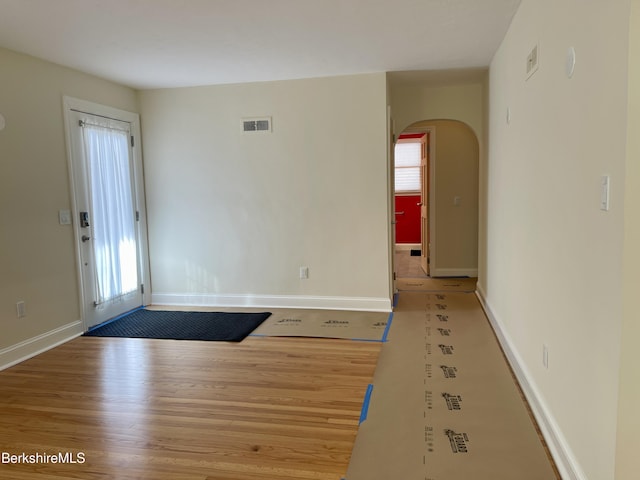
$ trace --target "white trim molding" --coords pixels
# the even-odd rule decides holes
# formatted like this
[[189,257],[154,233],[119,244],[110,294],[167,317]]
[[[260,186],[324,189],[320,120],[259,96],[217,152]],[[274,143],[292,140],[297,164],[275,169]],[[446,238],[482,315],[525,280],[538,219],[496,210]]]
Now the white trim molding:
[[495,332],[501,346],[514,372],[531,408],[563,480],[588,480],[574,454],[562,431],[528,369],[522,359],[511,338],[504,327],[504,323],[496,316],[487,300],[482,285],[477,284],[476,294]]
[[224,307],[249,307],[272,308],[297,308],[343,310],[391,312],[391,299],[371,297],[347,297],[313,296],[258,295],[244,294],[190,294],[152,293],[152,305],[183,306]]
[[396,243],[395,246],[395,250],[398,251],[406,251],[414,249],[421,249],[421,244],[419,243],[413,244],[415,243]]
[[438,268],[432,266],[430,270],[431,277],[467,277],[476,278],[478,275],[478,268]]
[[84,331],[82,321],[78,320],[45,333],[0,350],[0,370],[3,370],[55,347],[60,345],[81,335]]

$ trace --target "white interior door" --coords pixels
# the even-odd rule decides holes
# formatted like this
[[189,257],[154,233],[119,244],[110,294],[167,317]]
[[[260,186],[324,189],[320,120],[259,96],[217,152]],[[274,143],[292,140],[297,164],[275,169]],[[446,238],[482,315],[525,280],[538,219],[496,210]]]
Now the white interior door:
[[142,233],[147,230],[141,227],[141,184],[134,159],[134,139],[132,122],[70,108],[66,111],[70,157],[73,181],[75,228],[78,246],[80,268],[82,309],[86,329],[101,323],[144,304],[144,279],[146,275],[146,239]]
[[420,161],[421,183],[420,225],[421,233],[421,267],[426,274],[430,276],[430,237],[429,220],[428,215],[430,202],[429,193],[430,178],[429,157],[429,133],[427,132],[421,139],[421,157]]

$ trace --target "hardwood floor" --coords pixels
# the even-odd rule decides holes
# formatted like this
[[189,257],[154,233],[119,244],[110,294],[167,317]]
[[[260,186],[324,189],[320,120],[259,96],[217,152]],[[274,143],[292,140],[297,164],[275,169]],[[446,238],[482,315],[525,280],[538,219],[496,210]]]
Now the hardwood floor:
[[[363,397],[373,375],[381,343],[297,338],[247,338],[241,343],[205,342],[81,337],[0,373],[0,479],[125,479],[238,480],[317,479],[338,480],[345,474],[355,438]],[[80,463],[8,463],[10,454],[23,461],[22,454],[68,455]]]
[[411,256],[409,249],[401,249],[396,246],[395,253],[395,270],[397,278],[428,278],[428,276],[422,269],[420,262],[420,256]]

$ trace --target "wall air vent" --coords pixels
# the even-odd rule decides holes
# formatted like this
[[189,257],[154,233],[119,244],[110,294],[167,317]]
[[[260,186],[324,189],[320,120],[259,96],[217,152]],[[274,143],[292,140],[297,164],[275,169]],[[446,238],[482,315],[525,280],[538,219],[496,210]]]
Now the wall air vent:
[[247,133],[256,132],[261,132],[265,133],[273,131],[271,126],[272,122],[271,117],[256,117],[254,118],[245,118],[242,120],[243,126],[243,132]]

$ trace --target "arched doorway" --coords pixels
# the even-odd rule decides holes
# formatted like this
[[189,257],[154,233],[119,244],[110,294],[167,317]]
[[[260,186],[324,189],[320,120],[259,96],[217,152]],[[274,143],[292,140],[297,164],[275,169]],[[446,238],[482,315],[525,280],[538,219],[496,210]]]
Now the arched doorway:
[[[421,174],[421,186],[419,200],[415,202],[420,211],[418,216],[420,236],[419,255],[413,247],[408,249],[396,241],[396,277],[403,278],[420,276],[443,277],[476,277],[478,266],[478,199],[479,177],[479,143],[474,131],[464,122],[444,119],[433,119],[416,122],[406,127],[398,137],[398,141],[412,137],[425,142],[426,156]],[[396,227],[409,217],[416,219],[416,214],[408,215],[406,207],[400,210],[396,207]],[[419,256],[420,268],[416,270],[416,263]]]

